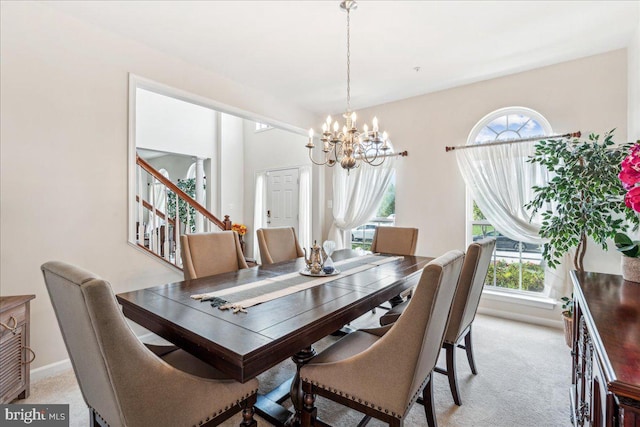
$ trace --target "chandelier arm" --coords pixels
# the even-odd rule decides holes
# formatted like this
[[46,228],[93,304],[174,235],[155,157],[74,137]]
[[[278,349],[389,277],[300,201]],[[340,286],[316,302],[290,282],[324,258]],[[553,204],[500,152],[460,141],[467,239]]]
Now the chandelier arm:
[[329,164],[329,157],[328,155],[325,155],[325,159],[324,162],[318,162],[313,159],[312,153],[312,149],[309,149],[309,158],[312,163],[319,166],[327,165],[328,163],[330,167],[332,166],[334,166]]
[[[382,165],[385,161],[387,156],[379,156],[376,154],[377,155],[373,158],[365,157],[362,158],[363,161],[372,166],[375,167]],[[377,163],[376,160],[380,160]]]

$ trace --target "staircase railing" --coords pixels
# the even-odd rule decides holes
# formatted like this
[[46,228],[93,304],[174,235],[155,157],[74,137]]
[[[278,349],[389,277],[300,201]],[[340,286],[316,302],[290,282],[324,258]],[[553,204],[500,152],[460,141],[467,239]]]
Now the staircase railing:
[[180,254],[180,236],[185,233],[204,232],[219,230],[232,230],[232,223],[227,214],[223,221],[218,218],[167,178],[142,158],[136,155],[136,175],[137,179],[136,192],[136,242],[138,246],[178,268],[182,269],[182,262]]

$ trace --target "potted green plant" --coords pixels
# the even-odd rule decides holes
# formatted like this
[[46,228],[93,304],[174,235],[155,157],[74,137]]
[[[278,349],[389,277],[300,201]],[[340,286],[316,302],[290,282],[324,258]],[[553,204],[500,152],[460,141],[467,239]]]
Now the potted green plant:
[[587,140],[554,140],[540,141],[536,146],[534,155],[528,160],[532,163],[538,163],[546,167],[552,177],[546,186],[534,186],[535,198],[524,207],[541,213],[542,221],[540,236],[549,240],[543,246],[543,258],[553,269],[560,261],[562,256],[575,248],[573,260],[574,267],[581,272],[585,269],[583,263],[589,237],[606,251],[608,239],[614,238],[616,233],[626,231],[630,223],[637,227],[638,217],[624,205],[625,191],[620,184],[618,176],[620,165],[632,144],[615,145],[613,141],[613,131],[606,133],[601,143],[599,135],[591,134]]
[[[528,161],[544,165],[552,177],[547,185],[534,187],[535,198],[524,207],[540,213],[542,218],[540,232],[541,237],[548,239],[543,248],[542,256],[551,268],[557,266],[565,254],[575,248],[573,263],[576,270],[584,271],[584,258],[589,237],[606,251],[607,240],[626,230],[629,224],[638,225],[638,217],[624,205],[625,193],[618,177],[620,166],[631,144],[616,145],[613,141],[613,130],[604,135],[602,142],[599,135],[591,134],[587,140],[574,139],[569,141],[563,139],[542,141],[536,144],[535,153]],[[571,338],[572,330],[573,300],[563,296],[563,314],[566,338]]]

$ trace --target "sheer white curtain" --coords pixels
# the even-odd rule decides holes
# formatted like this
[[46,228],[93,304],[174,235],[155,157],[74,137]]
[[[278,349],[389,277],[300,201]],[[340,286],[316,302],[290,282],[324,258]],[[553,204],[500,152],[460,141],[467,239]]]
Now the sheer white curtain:
[[299,218],[298,237],[300,244],[303,248],[311,246],[311,170],[310,166],[306,166],[299,169]]
[[256,261],[261,264],[259,248],[255,231],[265,226],[264,209],[266,198],[266,172],[261,172],[256,174],[255,200],[254,207],[254,218],[253,231],[251,234],[253,241],[252,243],[253,247],[253,257]]
[[336,241],[336,249],[341,249],[348,246],[348,241],[345,237],[345,231],[366,223],[374,214],[390,182],[395,169],[395,157],[388,157],[382,165],[374,167],[364,163],[358,168],[349,172],[336,165],[333,173],[333,214],[334,220],[329,231],[329,239]]
[[[534,198],[533,186],[546,184],[549,178],[546,169],[537,164],[528,163],[527,159],[533,154],[536,141],[484,146],[480,145],[455,151],[459,169],[473,198],[488,220],[499,232],[511,239],[540,245],[546,241],[539,236],[541,220],[539,215],[532,216],[530,211],[523,206]],[[545,294],[556,299],[565,293],[566,273],[566,264],[562,263],[555,271],[545,267]]]
[[514,240],[539,244],[545,242],[539,237],[540,217],[531,218],[531,213],[522,207],[534,198],[533,185],[545,185],[548,181],[547,172],[538,165],[534,165],[527,162],[528,157],[534,153],[535,141],[488,146],[481,145],[455,151],[461,173],[476,203],[494,227],[504,235]]

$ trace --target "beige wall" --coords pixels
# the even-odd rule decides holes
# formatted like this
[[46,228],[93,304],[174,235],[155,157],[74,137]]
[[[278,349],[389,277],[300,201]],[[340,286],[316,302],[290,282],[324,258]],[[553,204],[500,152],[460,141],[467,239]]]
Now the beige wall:
[[[417,252],[424,255],[436,256],[454,248],[464,249],[466,244],[465,227],[465,186],[458,170],[454,153],[445,153],[445,146],[465,144],[472,127],[485,115],[500,108],[510,106],[524,106],[536,110],[548,119],[556,132],[580,131],[601,133],[617,127],[616,140],[625,142],[627,129],[627,50],[619,50],[608,53],[404,100],[358,111],[358,117],[370,122],[374,114],[378,116],[382,128],[387,129],[397,150],[408,150],[409,156],[399,160],[397,169],[396,218],[398,226],[418,226],[420,230]],[[593,245],[585,264],[588,269],[599,271],[619,271],[619,255],[616,251],[606,254],[594,249]],[[559,311],[554,312],[500,303],[492,305],[493,310],[510,310],[559,321]]]
[[637,29],[628,49],[628,126],[628,137],[629,141],[635,141],[640,140],[640,14],[639,16]]
[[275,120],[306,127],[314,121],[312,115],[287,105],[274,98],[145,47],[79,22],[52,9],[46,3],[24,2],[2,2],[0,13],[1,139],[0,172],[1,197],[0,290],[1,295],[37,294],[32,304],[32,346],[37,355],[33,368],[68,358],[60,334],[39,269],[42,263],[55,259],[77,264],[110,280],[116,292],[149,286],[181,278],[178,274],[127,244],[127,192],[128,73],[132,73]]

